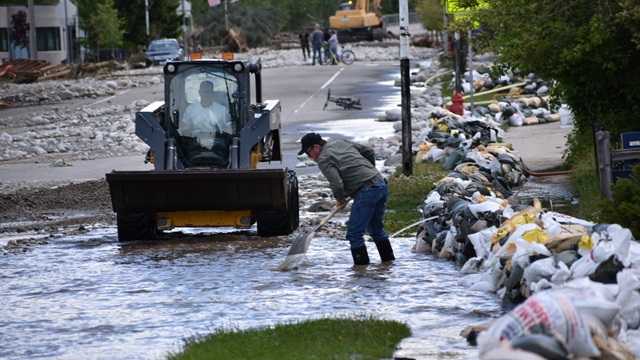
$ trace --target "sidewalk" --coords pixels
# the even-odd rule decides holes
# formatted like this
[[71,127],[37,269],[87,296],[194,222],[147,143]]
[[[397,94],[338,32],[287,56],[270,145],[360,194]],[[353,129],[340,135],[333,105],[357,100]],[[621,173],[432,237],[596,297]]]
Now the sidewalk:
[[541,171],[549,169],[557,168],[563,165],[563,161],[562,157],[566,146],[566,137],[570,132],[572,128],[562,128],[559,122],[536,125],[519,127],[510,127],[505,133],[505,142],[512,144],[514,149],[518,152],[529,169],[533,171]]

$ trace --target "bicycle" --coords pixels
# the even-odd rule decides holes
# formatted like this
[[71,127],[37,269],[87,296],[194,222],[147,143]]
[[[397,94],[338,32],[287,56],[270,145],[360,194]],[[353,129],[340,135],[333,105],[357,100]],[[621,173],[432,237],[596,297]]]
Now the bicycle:
[[340,50],[337,56],[332,52],[328,51],[330,58],[325,60],[325,64],[336,63],[342,63],[346,65],[350,65],[354,63],[355,59],[355,53],[350,49],[345,49],[342,44]]

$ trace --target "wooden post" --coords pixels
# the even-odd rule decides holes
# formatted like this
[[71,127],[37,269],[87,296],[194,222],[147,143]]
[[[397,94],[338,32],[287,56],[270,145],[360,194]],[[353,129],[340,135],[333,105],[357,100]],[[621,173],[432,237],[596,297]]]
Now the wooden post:
[[610,143],[610,137],[609,132],[600,130],[596,132],[596,145],[597,159],[600,188],[601,195],[610,200],[613,199],[611,190],[612,180],[611,160]]

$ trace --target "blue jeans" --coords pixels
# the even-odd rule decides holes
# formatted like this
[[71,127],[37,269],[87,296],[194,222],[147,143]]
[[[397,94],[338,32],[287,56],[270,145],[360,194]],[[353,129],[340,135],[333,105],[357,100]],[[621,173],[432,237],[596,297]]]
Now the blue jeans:
[[319,64],[322,65],[322,62],[321,47],[313,45],[313,53],[312,62],[314,66],[316,62],[316,57],[317,57]]
[[383,228],[383,221],[388,193],[387,185],[383,179],[372,185],[366,185],[356,193],[347,225],[347,232],[346,237],[350,244],[352,250],[366,245],[363,236],[366,230],[374,241],[388,240],[388,237]]

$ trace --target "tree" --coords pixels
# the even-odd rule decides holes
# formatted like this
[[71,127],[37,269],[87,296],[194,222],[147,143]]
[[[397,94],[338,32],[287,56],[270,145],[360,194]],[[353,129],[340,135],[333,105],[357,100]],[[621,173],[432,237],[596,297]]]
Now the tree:
[[426,28],[432,30],[444,30],[444,9],[442,5],[442,0],[422,0],[417,3],[416,7],[416,11]]
[[640,110],[640,93],[637,89],[640,82],[640,39],[638,31],[640,27],[639,0],[566,0],[561,2],[544,0],[493,0],[489,8],[478,12],[485,31],[485,40],[498,54],[500,60],[525,72],[535,72],[544,78],[557,81],[556,93],[571,107],[575,114],[578,128],[583,130],[595,127],[604,127],[614,133],[639,126],[637,115]]
[[111,49],[120,48],[123,44],[124,24],[124,20],[119,17],[113,0],[103,0],[103,2],[97,4],[96,14],[91,19],[92,28],[98,30],[95,38],[98,48]]
[[146,35],[145,13],[144,0],[116,0],[116,5],[118,12],[126,21],[125,34],[126,44],[128,48],[135,48],[146,45],[150,38],[179,38],[181,34],[182,16],[177,14],[180,4],[180,0],[149,0],[149,10],[150,36]]

